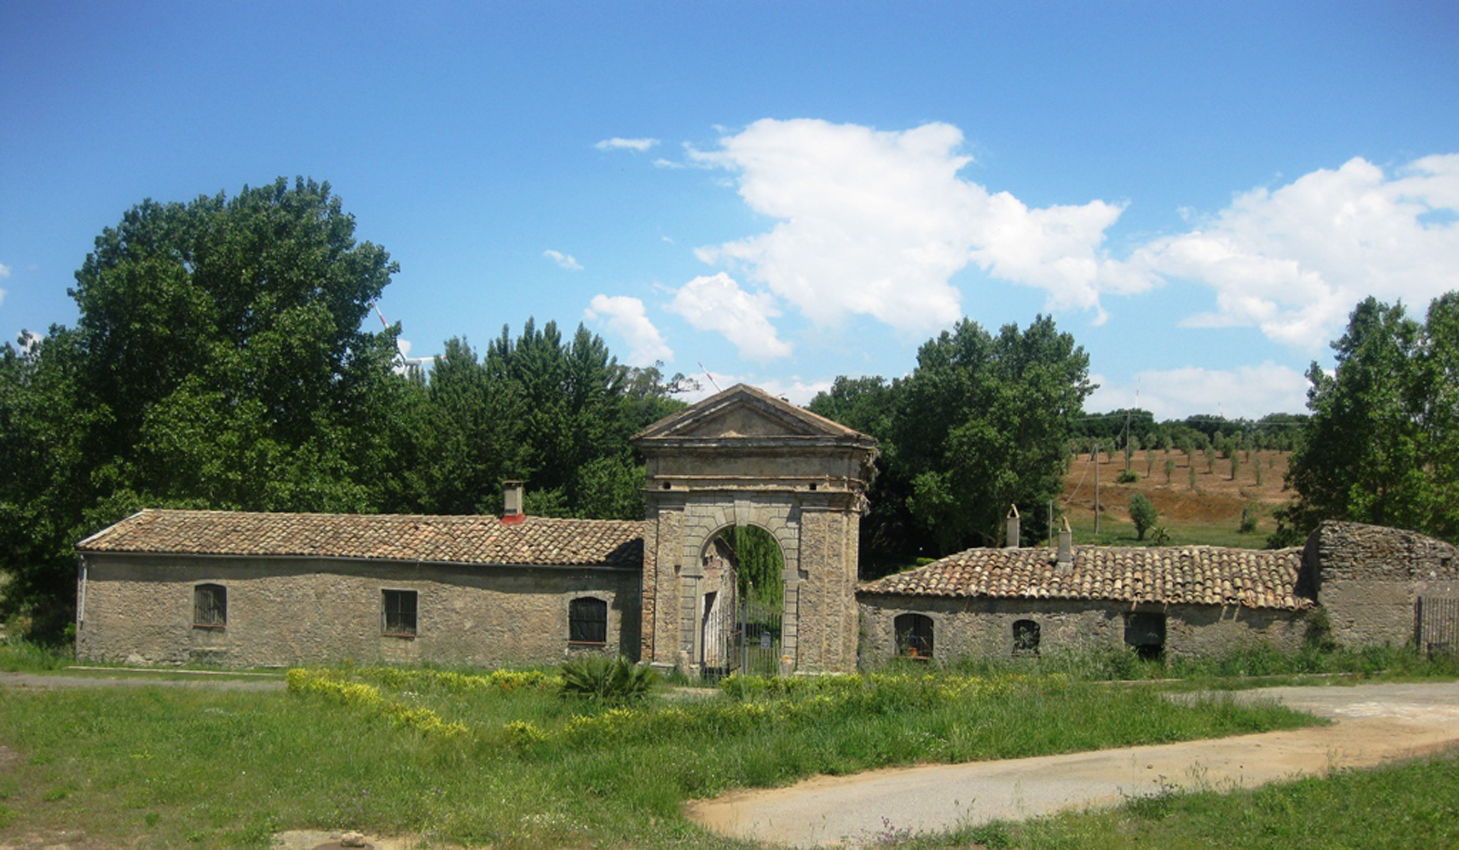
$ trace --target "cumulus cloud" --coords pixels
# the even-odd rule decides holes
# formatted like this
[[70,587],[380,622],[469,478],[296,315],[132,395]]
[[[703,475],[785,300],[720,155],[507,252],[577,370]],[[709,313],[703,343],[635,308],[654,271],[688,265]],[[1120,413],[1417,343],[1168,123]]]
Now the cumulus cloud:
[[[3,263],[0,263],[0,281],[11,276],[11,269]],[[0,304],[3,304],[7,292],[8,291],[0,287]]]
[[660,360],[671,360],[675,355],[647,315],[644,305],[640,299],[626,296],[610,296],[599,294],[593,298],[584,314],[586,319],[597,322],[628,342],[630,349],[625,361],[637,365],[648,365]]
[[1133,385],[1113,384],[1098,374],[1090,378],[1101,386],[1083,403],[1087,411],[1104,411],[1137,407],[1151,411],[1157,420],[1204,414],[1219,414],[1231,418],[1257,418],[1273,412],[1301,413],[1305,411],[1308,382],[1302,372],[1269,361],[1257,366],[1244,366],[1227,370],[1190,367],[1167,370],[1144,370],[1136,375]]
[[642,153],[647,151],[659,144],[659,140],[651,138],[628,138],[615,137],[598,141],[594,147],[601,151],[622,150],[629,150]]
[[766,361],[791,355],[793,346],[781,339],[770,319],[780,315],[771,295],[745,292],[732,277],[722,272],[711,276],[696,277],[679,289],[667,309],[683,317],[698,330],[718,332],[735,345],[741,357],[758,361]]
[[543,252],[543,256],[547,258],[563,269],[571,271],[579,271],[583,270],[583,266],[570,254],[565,254],[556,250],[548,249]]
[[1459,154],[1420,158],[1390,174],[1362,158],[1354,158],[1335,170],[1317,170],[1275,190],[1259,188],[1238,195],[1229,207],[1184,233],[1156,239],[1136,249],[1119,270],[1128,280],[1181,279],[1204,283],[1215,291],[1215,310],[1186,318],[1189,326],[1254,326],[1272,340],[1307,350],[1319,349],[1339,333],[1352,306],[1370,294],[1387,301],[1402,300],[1421,310],[1431,299],[1454,286],[1453,270],[1459,266]]
[[764,119],[736,134],[721,138],[716,150],[688,152],[692,162],[734,172],[741,196],[752,210],[778,221],[769,232],[697,250],[699,259],[743,270],[747,279],[762,285],[819,325],[833,324],[849,314],[869,315],[899,330],[925,332],[948,325],[962,315],[961,294],[949,280],[972,263],[993,276],[1046,291],[1050,307],[1070,306],[1098,311],[1101,287],[1133,292],[1150,285],[1150,279],[1123,275],[1103,252],[1104,231],[1118,218],[1123,207],[1097,200],[1083,205],[1031,209],[1007,192],[994,194],[957,174],[972,159],[961,153],[962,132],[952,125],[934,122],[899,133],[805,118],[785,121]]

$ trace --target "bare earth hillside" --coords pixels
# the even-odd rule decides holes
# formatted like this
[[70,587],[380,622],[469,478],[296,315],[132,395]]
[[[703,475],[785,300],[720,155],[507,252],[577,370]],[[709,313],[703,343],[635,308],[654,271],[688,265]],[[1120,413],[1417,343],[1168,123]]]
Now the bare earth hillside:
[[[1134,538],[1127,511],[1130,496],[1137,491],[1149,498],[1159,514],[1158,523],[1169,531],[1173,543],[1210,543],[1258,548],[1275,526],[1270,513],[1293,498],[1293,493],[1283,488],[1290,453],[1274,451],[1240,452],[1234,479],[1231,459],[1216,457],[1213,465],[1199,452],[1189,459],[1182,451],[1154,451],[1149,458],[1143,450],[1135,452],[1128,466],[1139,481],[1125,484],[1115,483],[1127,464],[1123,455],[1102,453],[1096,466],[1088,454],[1077,454],[1066,477],[1062,508],[1067,512],[1080,542],[1094,542],[1096,475],[1102,512],[1100,542],[1125,542],[1122,538]],[[1239,534],[1243,508],[1258,520],[1255,532]],[[1167,484],[1166,460],[1174,462]],[[1191,480],[1191,465],[1195,468],[1194,489]]]

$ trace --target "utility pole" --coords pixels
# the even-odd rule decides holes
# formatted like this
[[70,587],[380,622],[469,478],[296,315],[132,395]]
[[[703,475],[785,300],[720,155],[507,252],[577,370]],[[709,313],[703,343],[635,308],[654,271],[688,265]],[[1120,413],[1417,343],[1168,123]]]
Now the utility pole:
[[1094,508],[1094,531],[1097,538],[1100,531],[1100,510],[1099,465],[1099,457],[1100,451],[1099,444],[1095,441],[1094,448],[1095,495]]

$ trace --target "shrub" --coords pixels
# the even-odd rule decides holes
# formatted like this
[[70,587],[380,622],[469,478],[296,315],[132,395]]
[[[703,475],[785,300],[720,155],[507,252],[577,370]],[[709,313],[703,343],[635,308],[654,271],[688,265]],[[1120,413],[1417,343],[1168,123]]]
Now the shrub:
[[1129,499],[1129,515],[1136,528],[1137,538],[1143,541],[1146,531],[1154,525],[1157,519],[1157,512],[1150,500],[1143,493],[1135,493]]
[[657,674],[651,667],[638,665],[622,656],[611,658],[605,655],[593,653],[583,655],[564,663],[561,668],[562,685],[561,690],[562,695],[614,702],[626,702],[642,699],[652,691],[658,680]]
[[1123,484],[1127,484],[1136,483],[1139,479],[1138,474],[1129,469],[1125,469],[1118,474],[1116,479],[1116,483]]

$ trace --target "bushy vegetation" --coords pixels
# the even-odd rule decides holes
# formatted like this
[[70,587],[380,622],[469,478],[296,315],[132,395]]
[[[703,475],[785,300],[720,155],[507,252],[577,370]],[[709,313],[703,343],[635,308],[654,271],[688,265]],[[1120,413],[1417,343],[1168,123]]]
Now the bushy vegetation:
[[561,691],[563,695],[619,703],[641,701],[651,693],[657,683],[658,676],[651,666],[637,664],[623,656],[612,657],[598,653],[587,653],[564,663],[561,668]]
[[74,662],[70,648],[43,645],[18,637],[0,638],[0,672],[35,672],[56,670]]

